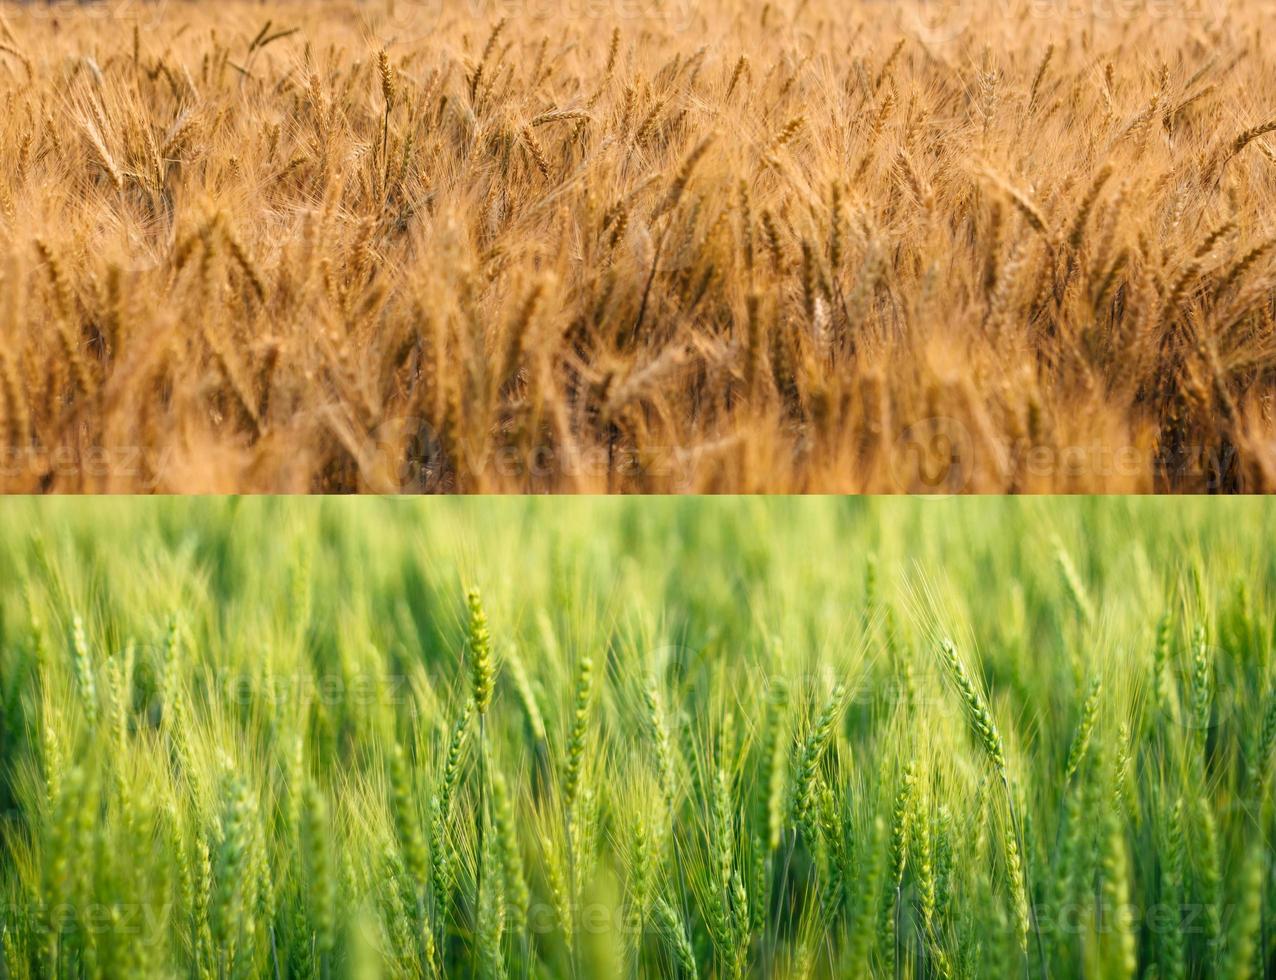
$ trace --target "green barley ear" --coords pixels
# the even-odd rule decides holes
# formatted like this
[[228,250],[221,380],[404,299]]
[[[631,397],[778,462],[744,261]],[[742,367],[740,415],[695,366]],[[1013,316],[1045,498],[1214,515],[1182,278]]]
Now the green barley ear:
[[672,954],[685,976],[694,980],[698,975],[697,965],[695,954],[682,923],[678,916],[665,898],[659,897],[652,908],[655,918],[667,940],[672,947]]
[[667,806],[673,806],[676,791],[672,749],[656,679],[652,676],[642,688],[642,693],[647,722],[652,736],[657,776]]
[[652,840],[641,807],[637,807],[633,822],[629,845],[628,888],[630,898],[627,919],[629,929],[640,949],[643,928],[647,913],[651,875]]
[[470,719],[474,709],[474,701],[466,701],[450,735],[442,776],[440,794],[446,810],[450,810],[450,806],[460,779]]
[[1082,579],[1065,548],[1060,542],[1056,548],[1056,560],[1063,578],[1068,595],[1085,625],[1092,625],[1095,618],[1094,608]]
[[214,865],[215,889],[209,916],[226,963],[234,963],[238,940],[250,925],[250,909],[248,880],[251,870],[251,855],[256,807],[247,783],[239,778],[232,778],[227,787],[221,823],[222,827],[221,841]]
[[926,793],[914,792],[911,822],[912,830],[911,837],[914,873],[917,883],[918,904],[922,915],[923,928],[928,941],[933,942],[937,904],[937,890],[933,840],[934,828],[929,817],[929,805]]
[[46,702],[42,712],[45,716],[40,726],[41,739],[40,752],[44,778],[46,802],[51,812],[54,809],[60,796],[66,760],[66,752],[59,733],[59,727],[53,715],[53,707]]
[[1104,807],[1101,829],[1103,836],[1101,841],[1102,913],[1105,928],[1101,940],[1104,946],[1103,959],[1110,967],[1114,977],[1133,978],[1137,969],[1137,938],[1132,930],[1129,914],[1131,894],[1129,877],[1130,869],[1125,836],[1122,831],[1119,812],[1115,806]]
[[957,837],[957,830],[951,808],[945,802],[937,805],[935,821],[935,860],[937,904],[945,907],[953,896],[954,878],[956,871],[955,845]]
[[430,882],[434,927],[440,930],[440,938],[445,927],[452,896],[452,889],[455,882],[454,855],[451,843],[448,838],[449,814],[439,793],[431,797],[429,858],[430,862]]
[[473,696],[477,711],[481,716],[486,713],[491,702],[495,675],[488,624],[478,589],[472,586],[467,592],[467,603],[469,614],[469,624],[468,633],[471,661]]
[[798,762],[794,783],[794,815],[798,824],[813,836],[814,825],[812,820],[818,771],[822,759],[832,740],[835,726],[846,699],[846,688],[840,682],[833,689],[804,744]]
[[1206,943],[1214,962],[1220,962],[1223,940],[1222,917],[1222,863],[1216,818],[1207,798],[1199,797],[1196,804],[1197,858],[1197,874],[1203,912],[1202,919]]
[[307,786],[303,816],[303,835],[309,898],[313,909],[316,952],[322,963],[333,953],[336,935],[336,885],[333,870],[327,803],[319,788],[312,782]]
[[213,894],[213,881],[212,854],[207,836],[198,830],[194,835],[194,850],[195,858],[192,864],[193,882],[191,934],[196,966],[202,963],[210,967],[214,949],[211,918]]
[[530,895],[526,880],[518,830],[513,806],[505,779],[500,772],[492,772],[492,785],[493,818],[499,852],[501,873],[504,885],[506,905],[510,916],[520,933],[526,925],[530,902]]
[[[87,811],[87,773],[79,766],[74,766],[66,774],[55,806],[46,818],[46,840],[44,848],[41,886],[46,895],[74,895],[79,886],[78,879],[82,863],[76,860],[80,836],[77,824],[79,816]],[[56,945],[58,938],[51,934],[48,941]]]
[[1122,722],[1118,730],[1116,759],[1114,769],[1114,802],[1120,811],[1124,813],[1137,828],[1141,818],[1137,804],[1137,788],[1132,786],[1130,781],[1133,746],[1129,722]]
[[1156,628],[1153,661],[1153,691],[1157,704],[1161,711],[1167,714],[1172,710],[1172,696],[1169,673],[1169,662],[1171,650],[1171,615],[1168,608],[1159,619]]
[[1198,623],[1194,629],[1193,642],[1192,691],[1193,721],[1195,728],[1194,736],[1201,751],[1204,751],[1211,719],[1213,703],[1213,665],[1206,639],[1205,627]]
[[565,859],[547,835],[541,838],[541,850],[547,888],[557,921],[569,945],[574,940],[573,901],[569,894],[568,875],[564,867]]
[[999,777],[1004,782],[1007,778],[1007,768],[1002,739],[991,713],[978,693],[970,677],[962,663],[951,640],[945,639],[940,643],[940,656],[962,699],[968,721]]
[[845,863],[843,849],[845,838],[842,814],[832,788],[826,780],[820,779],[817,806],[817,825],[819,833],[819,847],[823,852],[817,854],[821,867],[821,876],[826,878],[824,908],[827,915],[835,915],[842,898]]
[[1165,858],[1162,868],[1162,892],[1166,902],[1175,912],[1169,928],[1160,932],[1161,980],[1184,980],[1186,973],[1186,936],[1181,929],[1181,909],[1183,905],[1186,861],[1186,848],[1184,826],[1183,801],[1179,797],[1171,810],[1164,832],[1164,844]]
[[164,710],[168,710],[172,700],[180,688],[182,663],[178,618],[174,616],[170,618],[165,638],[164,651],[160,682],[160,693]]
[[48,643],[43,621],[38,608],[30,576],[24,574],[22,582],[23,599],[29,622],[29,629],[31,649],[35,665],[39,667],[47,662],[48,652]]
[[770,911],[771,886],[770,877],[771,864],[769,860],[770,852],[760,834],[754,833],[750,841],[750,892],[748,904],[749,914],[747,927],[752,934],[760,933],[766,925]]
[[431,800],[429,855],[436,927],[441,928],[447,917],[455,875],[454,867],[455,849],[449,835],[453,800],[460,780],[470,718],[473,713],[473,701],[467,700],[451,732],[443,768],[436,791]]
[[428,858],[416,809],[406,757],[401,746],[396,744],[392,749],[390,761],[391,812],[405,867],[418,896],[427,878],[427,866]]
[[866,856],[860,867],[858,878],[858,891],[855,897],[855,912],[848,953],[848,960],[855,975],[869,976],[868,966],[873,943],[882,939],[878,924],[878,912],[886,851],[887,829],[884,821],[879,814],[874,818],[865,844]]
[[1268,856],[1261,840],[1255,840],[1250,846],[1242,870],[1238,876],[1239,891],[1229,944],[1229,954],[1224,975],[1232,980],[1248,980],[1253,975],[1261,925],[1264,896],[1264,880],[1268,863]]
[[104,664],[108,727],[122,759],[127,751],[128,729],[128,715],[130,708],[133,678],[132,673],[134,653],[131,642],[121,654],[108,656]]
[[578,668],[570,730],[567,745],[567,758],[565,767],[564,790],[565,805],[570,813],[578,799],[586,745],[593,681],[593,660],[587,656],[581,656]]
[[731,959],[735,935],[734,907],[730,897],[734,868],[734,842],[733,809],[731,805],[731,791],[726,774],[720,767],[715,771],[711,804],[710,860],[715,879],[709,898],[709,928],[715,946],[725,963]]
[[763,797],[767,849],[772,852],[779,848],[783,829],[787,768],[784,761],[790,747],[790,741],[785,723],[785,709],[787,705],[787,689],[783,682],[776,682],[768,699],[768,707],[762,758],[764,769],[759,785]]
[[991,714],[961,662],[951,641],[945,638],[940,645],[940,656],[961,696],[969,723],[985,751],[1005,791],[1009,822],[1005,835],[1005,848],[1016,921],[1025,953],[1027,949],[1027,932],[1030,927],[1036,939],[1037,952],[1043,972],[1047,970],[1042,935],[1030,902],[1032,890],[1028,877],[1028,871],[1021,858],[1025,840],[1009,778],[1003,742]]
[[508,646],[502,660],[508,667],[508,673],[523,705],[532,734],[542,744],[546,742],[546,729],[544,720],[536,693],[528,676],[525,665],[516,647]]
[[893,893],[891,918],[889,924],[889,961],[898,975],[903,954],[902,946],[903,882],[907,864],[913,817],[913,799],[915,791],[916,773],[915,763],[910,761],[903,770],[893,806],[890,844],[892,888]]
[[1015,937],[1021,951],[1027,956],[1028,950],[1028,940],[1031,922],[1027,895],[1024,883],[1022,857],[1012,821],[1007,821],[1003,836],[1003,851],[1006,863],[1008,885],[1015,922]]
[[[502,943],[506,914],[504,891],[500,888],[486,887],[475,897],[478,904],[476,937],[478,958],[483,968],[482,975],[495,979],[505,977],[505,970]],[[481,864],[480,875],[483,880],[490,881],[500,875],[500,862],[496,842],[488,835],[475,859]]]
[[73,617],[72,632],[73,671],[86,718],[92,727],[96,722],[98,711],[98,703],[94,670],[86,638],[83,622],[79,614]]
[[864,581],[865,595],[865,606],[867,615],[871,617],[877,609],[881,599],[879,585],[879,562],[876,553],[870,553],[866,560]]
[[183,828],[181,814],[175,802],[169,801],[162,810],[162,819],[165,843],[172,858],[176,871],[177,883],[176,896],[180,901],[179,909],[182,917],[188,922],[193,917],[196,906],[196,888],[195,869],[191,861]]
[[902,886],[909,848],[909,838],[913,814],[916,777],[916,763],[911,761],[904,768],[896,796],[892,816],[891,852],[892,858],[892,874],[894,885],[897,890]]
[[1088,692],[1082,707],[1080,720],[1070,747],[1065,772],[1065,783],[1070,783],[1085,757],[1088,750],[1096,719],[1102,681],[1096,677],[1091,681]]
[[5,976],[19,977],[23,975],[22,971],[28,960],[24,951],[20,946],[15,930],[6,922],[0,925],[0,972],[4,972]]
[[1196,616],[1204,617],[1206,608],[1204,570],[1201,559],[1198,554],[1189,565],[1189,573],[1191,580],[1192,595]]
[[303,817],[307,779],[305,743],[304,735],[299,731],[292,736],[291,749],[283,763],[285,771],[285,786],[286,796],[284,812],[285,826],[288,844],[300,850],[303,837]]
[[1256,787],[1260,788],[1267,782],[1273,748],[1276,747],[1276,690],[1269,690],[1265,697],[1265,705],[1251,769],[1251,777]]

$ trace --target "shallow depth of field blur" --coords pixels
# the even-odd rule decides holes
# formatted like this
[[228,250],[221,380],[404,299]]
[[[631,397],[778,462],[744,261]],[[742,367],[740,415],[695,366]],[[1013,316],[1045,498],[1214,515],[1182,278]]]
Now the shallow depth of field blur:
[[1272,968],[1272,754],[1276,723],[1271,658],[1275,511],[1260,500],[556,500],[488,501],[3,501],[0,515],[0,779],[0,976],[22,977],[503,977],[1046,977],[1260,977]]
[[1263,35],[1272,0],[903,0],[596,0],[349,0],[126,3],[0,6],[0,442],[0,488],[18,491],[757,491],[1271,490],[1276,484],[1276,425],[1272,415],[1276,85]]

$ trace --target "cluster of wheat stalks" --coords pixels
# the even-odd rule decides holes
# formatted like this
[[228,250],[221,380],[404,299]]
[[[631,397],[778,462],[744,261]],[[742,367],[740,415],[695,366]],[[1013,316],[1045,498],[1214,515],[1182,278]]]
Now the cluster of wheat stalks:
[[1267,489],[1276,484],[1272,406],[1276,90],[1262,44],[1270,2],[1109,4],[1013,0],[967,4],[638,0],[625,3],[271,2],[6,7],[0,26],[0,278],[0,393],[6,489],[569,490]]
[[[1224,546],[1238,520],[1271,535],[1274,513],[1261,505],[1173,510],[1152,503],[1023,507],[985,501],[851,505],[830,501],[720,503],[706,522],[703,504],[591,505],[589,530],[534,502],[432,509],[251,502],[7,509],[0,542],[23,587],[0,594],[0,976],[25,977],[641,977],[1204,977],[1268,977],[1273,953],[1271,758],[1276,727],[1271,658],[1273,557],[1256,545]],[[278,546],[265,555],[247,540],[268,529]]]

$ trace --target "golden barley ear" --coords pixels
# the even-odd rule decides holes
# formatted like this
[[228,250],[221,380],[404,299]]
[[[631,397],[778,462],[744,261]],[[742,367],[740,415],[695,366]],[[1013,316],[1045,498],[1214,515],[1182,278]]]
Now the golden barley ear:
[[383,48],[378,51],[377,59],[378,71],[380,81],[382,98],[387,109],[393,106],[395,100],[396,90],[394,71],[390,63],[387,50]]

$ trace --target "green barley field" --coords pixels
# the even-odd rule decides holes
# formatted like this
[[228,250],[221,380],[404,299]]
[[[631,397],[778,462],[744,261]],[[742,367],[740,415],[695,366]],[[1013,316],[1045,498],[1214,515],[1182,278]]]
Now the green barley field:
[[1273,970],[1272,763],[1276,708],[1270,652],[1276,604],[1276,506],[1257,500],[144,500],[7,500],[0,510],[0,980],[34,977],[550,977],[1266,977]]

